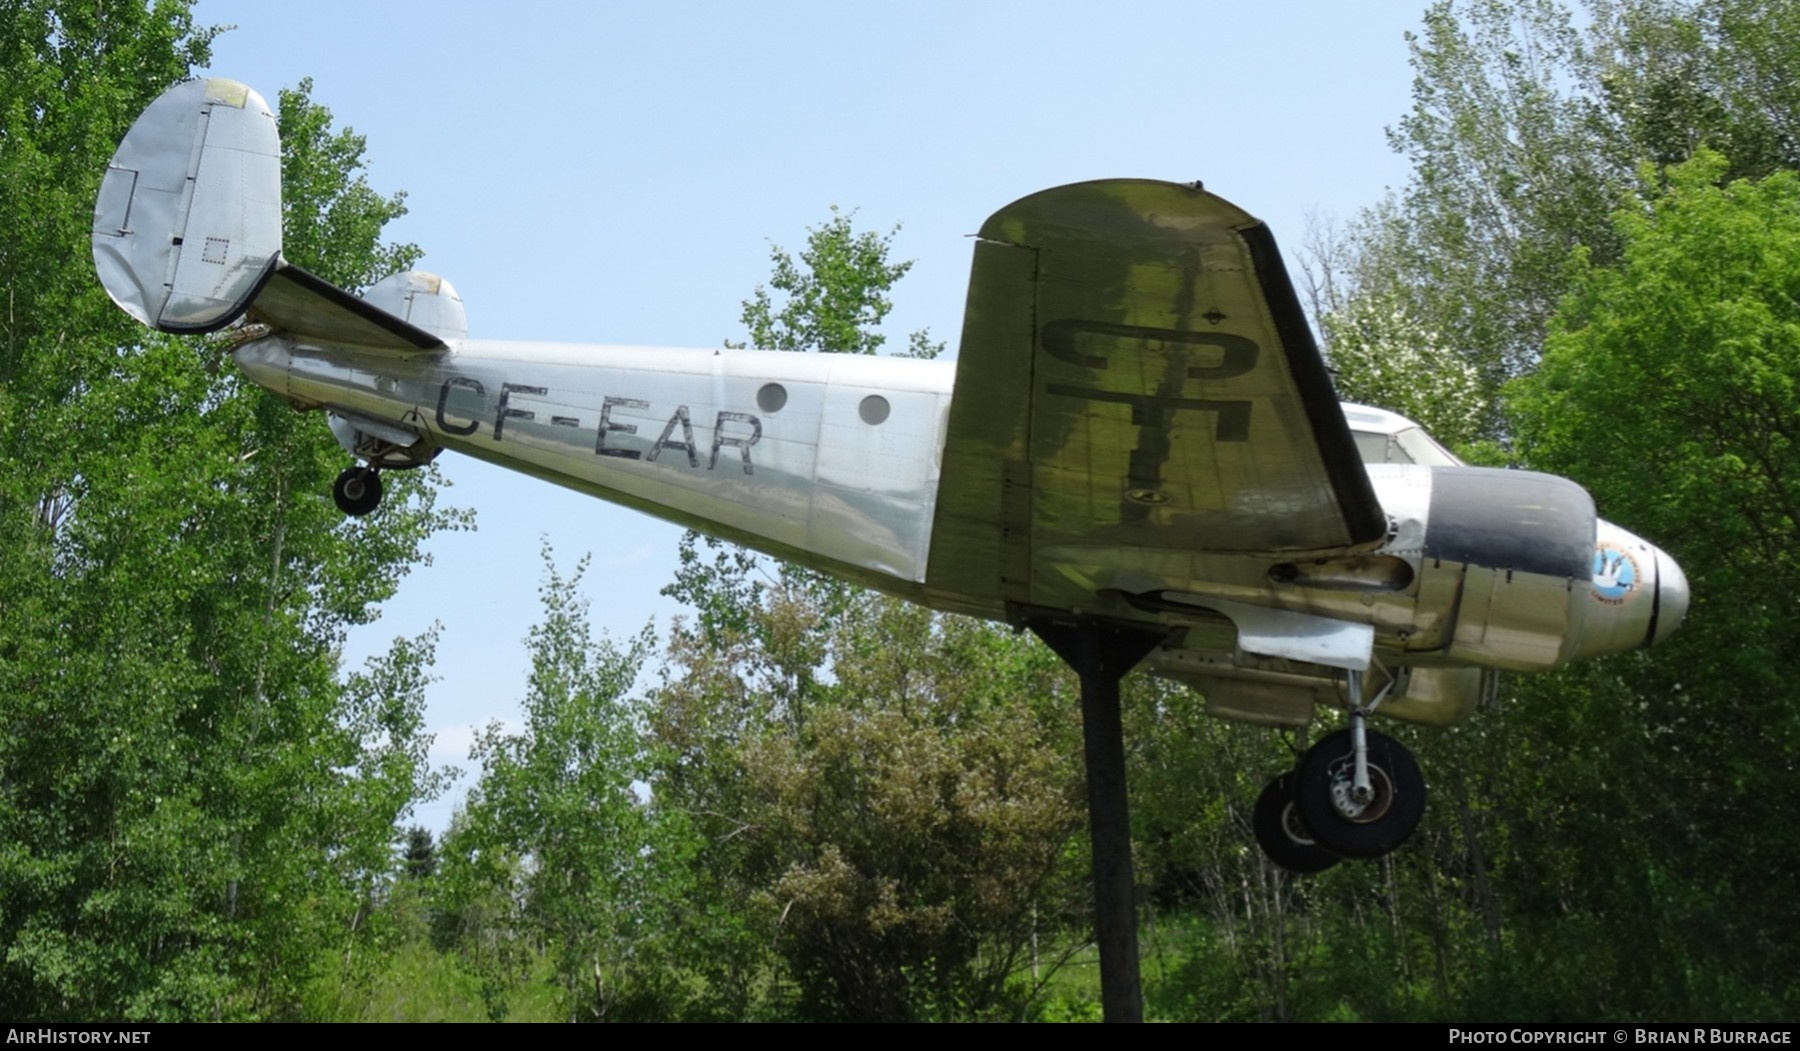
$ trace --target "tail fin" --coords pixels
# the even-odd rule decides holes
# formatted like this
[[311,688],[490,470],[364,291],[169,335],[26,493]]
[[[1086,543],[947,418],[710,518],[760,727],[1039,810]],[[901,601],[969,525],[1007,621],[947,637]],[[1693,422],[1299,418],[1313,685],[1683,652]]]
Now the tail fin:
[[96,204],[92,244],[97,275],[115,302],[138,321],[167,333],[201,333],[219,330],[250,311],[277,329],[392,353],[413,354],[438,350],[465,333],[461,303],[448,284],[424,274],[381,282],[369,299],[357,298],[281,258],[281,156],[275,116],[259,93],[236,81],[215,78],[182,83],[165,92],[141,114],[121,143],[104,176]]
[[274,116],[261,95],[235,81],[211,79],[178,84],[147,107],[124,138],[103,179],[95,210],[93,253],[100,280],[119,307],[146,325],[168,332],[209,332],[239,318],[279,263],[281,244],[280,148]]

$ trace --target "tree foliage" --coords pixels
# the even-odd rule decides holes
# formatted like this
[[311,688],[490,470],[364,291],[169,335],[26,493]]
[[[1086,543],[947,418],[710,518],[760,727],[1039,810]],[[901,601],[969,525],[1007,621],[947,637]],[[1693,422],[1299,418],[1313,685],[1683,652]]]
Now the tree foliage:
[[[12,1018],[246,1018],[290,1015],[320,954],[368,935],[371,910],[392,868],[395,822],[434,790],[419,719],[432,639],[403,642],[361,676],[339,681],[337,653],[347,627],[368,621],[429,533],[446,522],[426,485],[413,486],[365,529],[346,526],[326,495],[339,458],[323,428],[223,370],[212,346],[147,335],[112,307],[91,276],[86,218],[106,160],[140,108],[206,56],[211,33],[193,28],[185,3],[9,4],[1,15],[0,214],[14,232],[0,248],[0,540],[9,552],[0,573],[0,684],[9,699],[0,730],[0,1003]],[[381,213],[306,264],[355,272],[377,255]],[[284,167],[316,172],[315,194],[355,184],[357,154],[321,158],[292,142]],[[286,99],[289,118],[310,111],[300,94]]]
[[[1608,701],[1636,699],[1636,725],[1612,729],[1643,749],[1613,761],[1618,794],[1645,878],[1657,886],[1646,905],[1671,923],[1663,947],[1689,963],[1682,994],[1726,996],[1764,1014],[1778,1009],[1758,977],[1791,966],[1800,911],[1755,876],[1800,846],[1791,828],[1768,805],[1800,790],[1792,742],[1800,739],[1800,699],[1784,670],[1800,642],[1800,562],[1794,554],[1800,511],[1792,495],[1800,470],[1793,420],[1800,415],[1800,176],[1785,170],[1758,180],[1725,180],[1726,159],[1706,152],[1662,174],[1666,189],[1615,214],[1625,250],[1611,267],[1578,260],[1572,296],[1559,316],[1540,370],[1513,391],[1521,448],[1533,463],[1583,480],[1605,508],[1655,537],[1682,561],[1695,595],[1686,625],[1652,661],[1616,669]],[[1699,924],[1714,934],[1687,937]]]
[[1622,195],[1645,189],[1638,180],[1658,177],[1639,163],[1674,164],[1705,147],[1726,156],[1726,176],[1759,175],[1800,162],[1790,69],[1800,58],[1800,7],[1789,0],[1738,0],[1705,4],[1671,0],[1590,0],[1582,17],[1557,1],[1441,0],[1426,11],[1422,31],[1410,38],[1414,107],[1390,132],[1390,142],[1413,166],[1407,186],[1313,247],[1314,307],[1322,318],[1358,297],[1400,309],[1478,371],[1490,407],[1486,436],[1505,438],[1498,387],[1535,366],[1555,310],[1569,288],[1566,261],[1578,246],[1598,265],[1616,262],[1622,245],[1610,215]]
[[971,621],[942,617],[893,600],[861,595],[840,617],[820,622],[810,596],[777,593],[751,617],[800,627],[792,632],[773,622],[756,635],[785,642],[774,665],[809,665],[811,687],[804,718],[794,718],[781,678],[747,680],[736,674],[762,645],[743,635],[719,648],[678,628],[672,680],[659,691],[653,725],[663,763],[654,782],[658,805],[685,811],[704,840],[700,866],[746,926],[765,933],[797,988],[796,1008],[807,1017],[864,1019],[1007,1017],[1021,1010],[1031,991],[1019,985],[1036,932],[1054,930],[1076,909],[1080,869],[1071,841],[1081,827],[1070,696],[1054,657],[1035,645]]
[[651,643],[646,634],[621,647],[591,634],[586,604],[578,593],[586,562],[567,578],[558,573],[546,549],[546,580],[541,591],[545,617],[529,634],[532,668],[524,706],[524,726],[515,733],[491,724],[473,750],[482,772],[447,849],[464,882],[463,897],[516,902],[511,934],[549,947],[570,1020],[622,1020],[669,1005],[658,993],[672,967],[655,950],[682,898],[684,845],[638,794],[650,777],[638,706],[630,697]]
[[[912,261],[890,262],[891,242],[899,227],[885,235],[854,229],[854,212],[842,213],[834,205],[829,221],[808,229],[807,243],[797,259],[779,245],[771,248],[772,273],[767,286],[758,285],[751,299],[744,302],[741,318],[749,338],[747,344],[726,344],[772,350],[877,354],[887,341],[879,328],[892,308],[891,289],[911,269]],[[931,342],[924,331],[912,333],[906,357],[936,357],[943,345]]]
[[1458,445],[1478,439],[1489,415],[1478,372],[1467,359],[1446,347],[1442,337],[1411,318],[1404,302],[1394,297],[1380,298],[1370,295],[1351,298],[1319,318],[1340,398],[1382,407],[1410,418],[1442,442]]
[[1724,178],[1755,178],[1800,167],[1800,88],[1789,73],[1800,45],[1800,7],[1788,0],[1713,0],[1704,4],[1674,0],[1591,0],[1592,35],[1603,44],[1597,55],[1599,93],[1618,125],[1621,138],[1632,145],[1631,158],[1659,165],[1676,165],[1705,151],[1725,158]]
[[[1402,302],[1409,317],[1480,371],[1493,410],[1485,427],[1530,466],[1571,476],[1593,490],[1601,512],[1667,547],[1687,568],[1696,596],[1684,629],[1655,650],[1533,679],[1506,679],[1501,710],[1445,739],[1466,762],[1432,776],[1456,801],[1454,828],[1421,830],[1445,876],[1428,885],[1439,931],[1462,928],[1482,938],[1436,957],[1445,1002],[1470,1015],[1616,1017],[1658,1010],[1674,1016],[1782,1016],[1792,999],[1765,978],[1788,967],[1795,911],[1780,895],[1764,895],[1753,875],[1794,844],[1766,802],[1791,796],[1793,764],[1776,743],[1794,736],[1797,706],[1780,673],[1793,646],[1787,420],[1793,415],[1793,118],[1785,69],[1800,57],[1800,7],[1790,3],[1622,0],[1590,3],[1583,20],[1554,5],[1438,4],[1414,44],[1415,108],[1393,136],[1415,167],[1406,191],[1364,215],[1317,257],[1315,287],[1328,338],[1355,302]],[[1419,376],[1415,405],[1443,378],[1442,368]]]
[[[772,947],[797,992],[792,1007],[808,1017],[879,1019],[1004,1016],[1028,999],[1018,984],[1038,923],[1057,925],[1069,908],[1068,840],[1078,826],[1068,718],[1046,676],[1056,661],[1034,644],[967,621],[944,618],[689,533],[670,594],[689,604],[695,619],[673,631],[668,682],[658,691],[651,724],[660,760],[653,783],[657,807],[681,812],[700,837],[699,871],[714,911],[695,917],[689,943],[705,945],[713,988],[742,987]],[[877,327],[890,309],[889,291],[911,264],[888,262],[890,236],[855,232],[850,216],[834,211],[830,222],[812,229],[798,260],[777,247],[770,284],[743,304],[750,344],[774,349],[873,354],[884,342]],[[910,338],[909,356],[932,357],[942,348],[921,331]]]

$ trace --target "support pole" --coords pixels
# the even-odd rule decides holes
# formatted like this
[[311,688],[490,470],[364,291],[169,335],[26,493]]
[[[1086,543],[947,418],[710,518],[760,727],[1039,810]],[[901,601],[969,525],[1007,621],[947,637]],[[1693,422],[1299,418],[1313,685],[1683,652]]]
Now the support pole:
[[1031,620],[1026,623],[1048,645],[1080,676],[1093,881],[1095,888],[1095,937],[1099,952],[1103,1014],[1106,1022],[1143,1020],[1119,682],[1162,638],[1162,634],[1087,618]]

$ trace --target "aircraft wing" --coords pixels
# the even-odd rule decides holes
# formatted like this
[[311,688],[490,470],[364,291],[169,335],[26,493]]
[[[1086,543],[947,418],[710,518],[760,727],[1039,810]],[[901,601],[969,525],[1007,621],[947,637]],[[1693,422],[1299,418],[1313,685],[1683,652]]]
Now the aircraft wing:
[[1101,552],[1139,551],[1142,562],[1168,564],[1160,554],[1332,551],[1380,541],[1386,523],[1268,227],[1235,206],[1196,187],[1142,179],[1074,184],[1025,197],[993,215],[981,229],[976,250],[934,527],[928,587],[1029,603],[1045,559],[1107,559]]

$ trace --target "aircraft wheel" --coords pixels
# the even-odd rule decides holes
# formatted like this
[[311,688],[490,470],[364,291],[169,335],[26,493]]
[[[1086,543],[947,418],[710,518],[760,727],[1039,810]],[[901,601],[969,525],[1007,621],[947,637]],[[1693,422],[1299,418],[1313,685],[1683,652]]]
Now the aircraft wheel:
[[382,495],[382,488],[377,470],[367,467],[353,467],[341,472],[333,486],[333,498],[340,511],[349,516],[358,517],[368,514],[378,506]]
[[1392,738],[1373,730],[1366,730],[1368,765],[1373,798],[1359,805],[1352,797],[1355,764],[1351,730],[1344,729],[1325,736],[1304,755],[1296,769],[1295,808],[1304,827],[1322,848],[1343,857],[1366,859],[1378,857],[1398,848],[1415,830],[1423,814],[1425,799],[1424,779],[1410,751]]
[[1291,770],[1271,780],[1260,795],[1253,810],[1252,827],[1259,845],[1270,860],[1280,867],[1297,874],[1310,874],[1322,871],[1338,863],[1339,857],[1317,844],[1301,822],[1295,806],[1293,792],[1294,774]]

